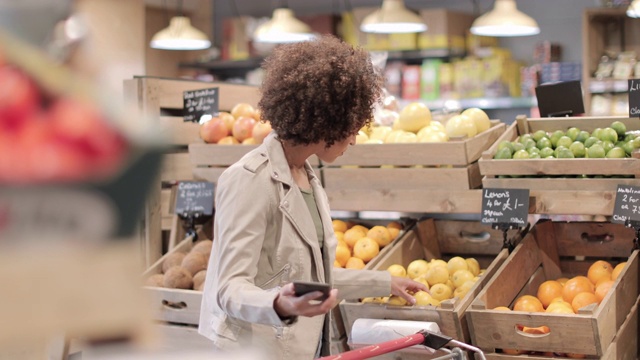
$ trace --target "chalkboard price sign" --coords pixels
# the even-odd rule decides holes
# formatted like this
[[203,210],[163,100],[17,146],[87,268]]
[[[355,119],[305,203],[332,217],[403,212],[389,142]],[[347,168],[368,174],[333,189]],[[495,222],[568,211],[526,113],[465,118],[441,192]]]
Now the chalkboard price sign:
[[629,109],[629,117],[640,117],[640,79],[629,79],[628,82]]
[[508,224],[517,227],[526,227],[529,208],[529,189],[508,189],[486,188],[483,189],[481,223],[486,224]]
[[618,185],[615,201],[612,222],[614,223],[625,224],[626,220],[635,221],[640,221],[640,187],[625,185]]
[[185,122],[200,122],[201,118],[206,115],[211,116],[211,117],[217,114],[219,110],[219,102],[218,104],[219,93],[218,88],[209,88],[211,89],[206,89],[183,92],[184,108],[183,118]]
[[206,215],[212,215],[213,211],[214,193],[214,184],[209,182],[187,181],[183,181],[178,183],[175,209],[175,213],[179,215],[191,215],[195,214]]

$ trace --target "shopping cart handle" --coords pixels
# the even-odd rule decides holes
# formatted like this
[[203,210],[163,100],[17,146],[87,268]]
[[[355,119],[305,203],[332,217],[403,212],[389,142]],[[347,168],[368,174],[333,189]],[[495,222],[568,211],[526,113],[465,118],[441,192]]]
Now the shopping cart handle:
[[441,349],[441,348],[449,343],[453,338],[440,334],[438,334],[424,330],[417,332],[424,336],[424,341],[422,344],[432,349],[437,350]]
[[437,350],[441,348],[453,339],[452,338],[430,332],[425,330],[422,330],[417,333],[401,338],[353,350],[341,354],[324,357],[316,360],[358,360],[367,359],[410,347],[416,345],[424,345],[430,348]]

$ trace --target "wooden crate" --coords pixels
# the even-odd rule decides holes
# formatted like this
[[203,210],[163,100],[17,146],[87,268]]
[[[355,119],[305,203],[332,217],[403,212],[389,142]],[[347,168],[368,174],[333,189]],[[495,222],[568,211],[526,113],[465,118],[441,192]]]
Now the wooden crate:
[[[629,313],[638,295],[638,251],[631,252],[634,231],[621,225],[608,223],[572,223],[541,221],[533,228],[499,269],[467,310],[470,319],[469,326],[473,344],[490,353],[502,348],[586,354],[592,356],[603,356]],[[609,293],[597,307],[585,307],[575,315],[499,311],[491,310],[498,306],[511,306],[515,299],[524,294],[535,295],[540,284],[547,280],[586,274],[594,259],[605,258],[615,264],[618,259],[626,260],[627,264]],[[547,326],[551,329],[550,336],[528,336],[515,331],[516,324],[530,327]],[[576,261],[576,256],[587,259]]]
[[[200,313],[202,297],[202,292],[193,290],[174,289],[158,287],[143,287],[148,294],[149,304],[152,314],[152,319],[171,323],[182,324],[198,325]],[[177,252],[189,252],[193,246],[193,238],[189,236],[176,245],[174,248],[162,257],[142,274],[144,278],[154,274],[161,273],[162,269],[162,263],[168,255]]]
[[[332,164],[322,164],[321,172],[324,186],[333,209],[358,211],[364,208],[371,210],[392,211],[442,212],[469,213],[473,205],[467,200],[475,194],[467,194],[470,190],[481,186],[481,177],[477,162],[483,151],[490,147],[505,130],[506,125],[494,120],[490,129],[470,139],[443,143],[381,144],[359,144],[350,148]],[[460,193],[461,196],[446,196],[442,200],[442,194],[438,194],[443,187]],[[442,202],[423,201],[434,198]]]
[[328,167],[347,165],[370,166],[392,165],[397,166],[409,166],[418,165],[433,166],[440,165],[467,166],[478,160],[484,151],[490,147],[505,131],[506,125],[497,120],[492,120],[490,129],[469,139],[458,141],[451,141],[443,143],[418,143],[396,144],[360,144],[351,147],[341,156],[336,159],[332,164],[323,164]]
[[[384,270],[392,264],[401,264],[406,267],[413,260],[420,259],[449,258],[455,256],[474,257],[479,261],[482,268],[486,268],[485,272],[463,299],[453,299],[442,302],[441,307],[425,306],[395,306],[371,303],[361,303],[353,301],[342,301],[340,306],[347,333],[350,337],[353,323],[359,318],[431,321],[438,323],[441,333],[459,340],[470,341],[465,311],[472,301],[508,256],[508,250],[502,249],[503,239],[502,233],[478,222],[427,219],[420,222],[378,262],[374,270]],[[511,230],[508,235],[513,236],[519,233],[515,230]]]
[[179,180],[193,180],[192,166],[189,160],[188,145],[195,143],[202,144],[199,134],[199,124],[190,122],[184,122],[181,114],[183,107],[183,92],[206,88],[219,87],[219,111],[229,111],[238,103],[243,102],[256,106],[260,97],[258,88],[254,86],[224,83],[216,83],[177,79],[172,79],[153,77],[137,77],[123,82],[125,96],[137,105],[138,116],[153,121],[157,121],[166,137],[170,146],[166,151],[160,176],[150,194],[145,212],[145,241],[144,248],[145,265],[149,266],[162,256],[162,231],[170,230],[171,222],[169,204],[169,189]]
[[[189,155],[192,173],[195,179],[205,180],[216,183],[219,177],[226,168],[238,161],[246,154],[260,145],[229,145],[207,144],[191,144],[189,147]],[[320,172],[316,169],[319,165],[319,161],[317,157],[313,156],[309,159],[311,166],[315,168],[317,176],[320,177]]]
[[[602,191],[615,192],[618,184],[622,184],[640,186],[640,161],[636,158],[612,159],[590,159],[586,158],[566,159],[493,159],[501,141],[512,141],[521,135],[539,130],[550,132],[557,130],[566,130],[571,127],[576,127],[591,132],[596,128],[608,127],[612,122],[617,120],[626,124],[628,130],[640,130],[640,118],[612,117],[541,118],[531,119],[522,116],[517,119],[488,150],[484,152],[479,162],[480,171],[483,177],[482,184],[484,188],[527,188],[531,190],[584,191]],[[567,175],[624,175],[635,176],[632,178],[566,178]],[[552,176],[540,178],[500,178],[511,175],[532,176]]]

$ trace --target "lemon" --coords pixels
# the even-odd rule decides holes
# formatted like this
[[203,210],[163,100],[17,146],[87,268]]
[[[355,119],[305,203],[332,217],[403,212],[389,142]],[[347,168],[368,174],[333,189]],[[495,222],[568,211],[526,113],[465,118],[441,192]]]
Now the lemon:
[[447,266],[447,262],[441,259],[432,259],[430,263],[431,265],[431,267],[438,266],[442,266],[446,267]]
[[480,266],[478,261],[474,258],[466,258],[465,260],[468,266],[468,270],[475,276],[477,276],[480,272]]
[[386,269],[386,271],[390,272],[392,276],[402,277],[406,277],[407,275],[406,269],[401,265],[397,264],[393,264]]
[[403,306],[407,304],[407,301],[403,298],[395,295],[391,295],[386,302],[389,305]]
[[436,284],[441,284],[445,283],[449,278],[449,272],[445,266],[434,266],[432,265],[426,273],[425,278],[428,282],[431,287]]
[[444,284],[436,284],[431,287],[430,291],[432,298],[433,298],[439,301],[443,301],[448,299],[452,299],[453,293],[452,289],[448,286]]
[[422,259],[418,259],[411,262],[407,267],[407,274],[409,278],[414,279],[427,274],[428,271],[430,267],[428,262],[427,261]]
[[456,270],[451,277],[451,280],[455,288],[458,288],[462,286],[465,282],[470,281],[474,278],[474,275],[468,270]]
[[455,256],[450,259],[447,263],[447,270],[448,270],[450,274],[454,274],[456,271],[461,270],[468,270],[468,265],[465,259],[459,256]]
[[432,306],[437,306],[441,303],[437,300],[433,299],[433,298],[428,292],[422,291],[418,291],[413,295],[416,300],[416,305],[423,306],[434,305]]

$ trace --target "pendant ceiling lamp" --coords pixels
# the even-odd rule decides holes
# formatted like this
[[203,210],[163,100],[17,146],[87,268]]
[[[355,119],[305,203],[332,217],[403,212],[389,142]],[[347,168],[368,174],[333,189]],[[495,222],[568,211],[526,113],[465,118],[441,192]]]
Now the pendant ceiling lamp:
[[626,13],[628,17],[636,18],[640,18],[640,0],[633,0],[631,4],[629,6]]
[[150,46],[155,49],[172,50],[200,50],[209,48],[211,43],[206,34],[192,26],[189,18],[182,15],[182,1],[180,1],[178,7],[178,16],[171,18],[168,27],[161,30],[153,36],[150,42]]
[[362,22],[360,27],[360,31],[372,33],[409,33],[422,32],[427,30],[427,26],[418,15],[406,8],[403,0],[383,0],[381,8],[366,16]]
[[301,21],[295,18],[293,11],[285,7],[274,9],[272,18],[257,28],[254,33],[254,39],[256,42],[269,43],[292,43],[312,40],[316,37],[311,31],[310,27]]
[[494,8],[490,11],[477,18],[472,25],[470,30],[472,34],[484,36],[509,37],[535,35],[540,33],[540,28],[535,20],[517,9],[515,0],[495,0]]

